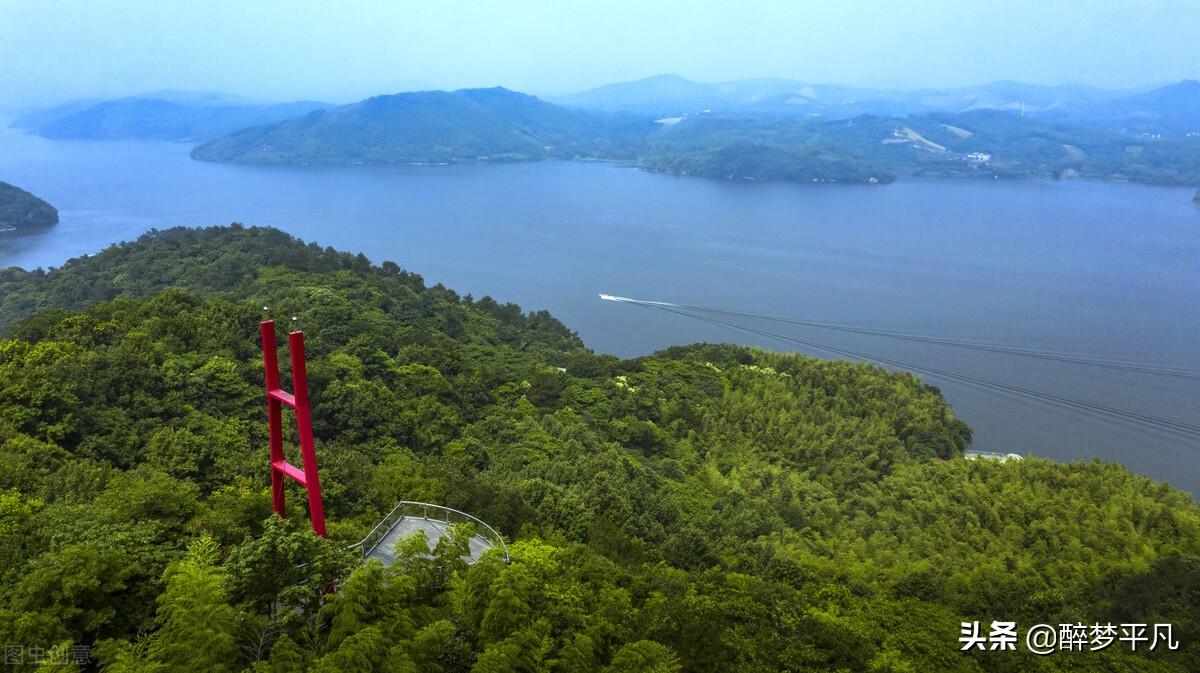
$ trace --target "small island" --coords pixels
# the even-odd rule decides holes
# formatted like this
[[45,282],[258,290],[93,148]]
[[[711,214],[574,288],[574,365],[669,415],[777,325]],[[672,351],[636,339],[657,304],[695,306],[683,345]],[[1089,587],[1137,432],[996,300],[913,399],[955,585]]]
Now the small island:
[[48,203],[24,190],[4,182],[0,182],[0,232],[54,225],[58,222],[58,211]]
[[1193,199],[1193,202],[1198,205],[1200,205],[1200,190],[1197,190],[1196,194]]

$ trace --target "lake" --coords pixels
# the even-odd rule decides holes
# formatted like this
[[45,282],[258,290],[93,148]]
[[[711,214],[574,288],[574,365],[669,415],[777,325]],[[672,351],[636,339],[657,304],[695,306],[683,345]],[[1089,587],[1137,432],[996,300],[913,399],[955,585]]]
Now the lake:
[[[0,176],[59,207],[61,224],[43,233],[0,236],[0,266],[49,267],[155,228],[230,223],[278,227],[306,240],[389,261],[464,293],[519,303],[527,310],[548,309],[598,351],[633,357],[673,344],[718,340],[795,351],[786,343],[633,306],[601,302],[597,292],[829,322],[1200,369],[1200,209],[1190,201],[1194,190],[1096,182],[948,182],[903,180],[885,187],[736,182],[656,175],[613,165],[562,162],[432,167],[269,168],[228,166],[190,161],[188,145],[155,142],[51,141],[0,129]],[[975,431],[975,448],[1073,460],[1100,457],[1200,494],[1200,441],[930,377]],[[1200,383],[790,326],[788,335],[1145,414],[1196,422]]]

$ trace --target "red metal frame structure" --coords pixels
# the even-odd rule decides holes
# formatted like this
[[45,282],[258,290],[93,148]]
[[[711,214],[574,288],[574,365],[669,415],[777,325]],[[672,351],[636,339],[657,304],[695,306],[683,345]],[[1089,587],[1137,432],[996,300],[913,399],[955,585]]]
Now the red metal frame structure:
[[[284,476],[289,477],[306,488],[312,527],[317,536],[327,537],[309,406],[303,336],[302,331],[293,331],[288,334],[294,394],[280,388],[274,320],[267,320],[260,323],[265,373],[270,442],[270,461],[274,511],[281,517],[285,516]],[[303,464],[302,470],[286,461],[283,450],[282,405],[290,406],[295,412]]]

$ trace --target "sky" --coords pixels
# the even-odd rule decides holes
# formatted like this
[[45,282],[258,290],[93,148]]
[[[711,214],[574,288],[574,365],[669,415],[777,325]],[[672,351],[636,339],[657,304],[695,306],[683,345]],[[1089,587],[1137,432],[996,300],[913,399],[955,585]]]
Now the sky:
[[162,89],[218,91],[266,100],[315,99],[342,102],[414,88],[454,88],[498,85],[545,96],[562,95],[602,84],[671,72],[702,82],[764,76],[895,89],[965,86],[1003,79],[1040,84],[1084,84],[1113,89],[1139,88],[1200,76],[1200,0],[896,0],[891,2],[780,0],[557,1],[347,0],[312,2],[305,0],[0,0],[0,107],[46,104],[69,99],[126,95]]

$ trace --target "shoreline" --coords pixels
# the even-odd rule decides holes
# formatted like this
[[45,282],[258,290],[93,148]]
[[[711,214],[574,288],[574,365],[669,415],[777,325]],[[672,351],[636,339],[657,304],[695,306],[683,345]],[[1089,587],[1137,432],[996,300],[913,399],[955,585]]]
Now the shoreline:
[[[942,182],[960,182],[977,184],[991,182],[1046,182],[1057,183],[1079,182],[1124,183],[1156,187],[1195,189],[1195,183],[1184,181],[1144,181],[1118,175],[1107,176],[1083,174],[1067,177],[1048,175],[1013,175],[989,174],[971,175],[896,173],[890,175],[882,174],[874,179],[860,180],[817,178],[811,180],[745,176],[730,176],[698,174],[659,169],[640,164],[638,160],[594,157],[554,157],[492,160],[484,159],[469,159],[438,161],[419,161],[409,160],[389,162],[377,161],[281,162],[228,161],[198,158],[189,152],[189,160],[205,163],[239,167],[268,168],[355,168],[366,169],[402,166],[409,167],[488,166],[553,162],[567,162],[585,164],[602,164],[635,169],[643,172],[685,178],[699,178],[729,182],[754,183],[781,183],[801,185],[848,185],[873,187],[910,181],[932,180]],[[1200,206],[1200,192],[1194,200]],[[173,141],[155,141],[176,144],[181,144]]]

